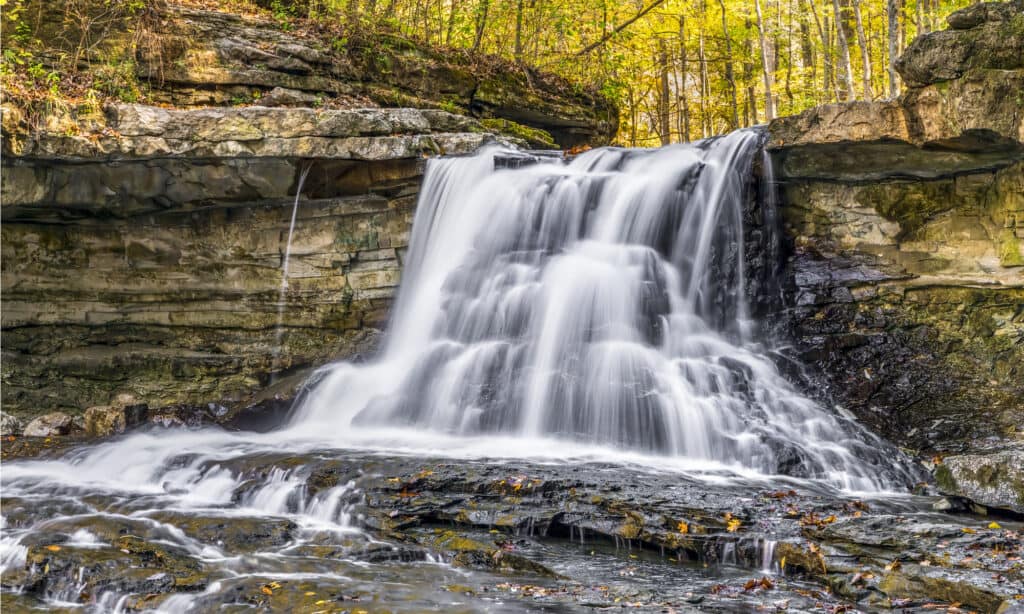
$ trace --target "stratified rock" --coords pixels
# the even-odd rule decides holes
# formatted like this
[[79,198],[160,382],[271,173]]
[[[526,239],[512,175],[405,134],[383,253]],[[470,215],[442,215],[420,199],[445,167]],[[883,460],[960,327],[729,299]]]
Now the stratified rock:
[[964,497],[987,507],[1007,510],[1024,514],[1024,446],[1015,446],[1003,449],[948,456],[936,468],[935,473],[938,485],[945,493]]
[[73,424],[73,420],[71,416],[61,412],[52,412],[32,420],[24,429],[23,435],[27,437],[49,437],[66,435],[72,430]]
[[24,427],[22,421],[13,415],[0,411],[0,436],[21,435]]
[[953,29],[929,33],[914,40],[896,62],[896,67],[904,81],[911,86],[923,86],[963,77],[968,71],[976,69],[1015,70],[1024,69],[1024,0],[1012,0],[1008,2],[996,2],[977,5],[951,15],[949,22]]
[[786,292],[789,307],[775,329],[793,340],[800,359],[813,367],[807,390],[846,408],[887,437],[909,448],[958,452],[990,439],[1011,439],[1024,431],[1024,326],[1019,306],[1024,303],[1024,124],[1019,100],[1024,84],[1024,1],[974,6],[950,17],[954,30],[926,34],[915,41],[898,64],[911,87],[897,100],[828,105],[770,123],[769,143],[781,192],[782,218],[791,255],[783,275],[793,282]]

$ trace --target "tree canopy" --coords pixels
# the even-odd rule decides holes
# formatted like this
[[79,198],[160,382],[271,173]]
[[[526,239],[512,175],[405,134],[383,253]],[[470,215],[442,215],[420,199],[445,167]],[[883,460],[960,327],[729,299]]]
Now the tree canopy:
[[947,14],[968,4],[970,0],[319,0],[313,0],[308,10],[397,29],[405,35],[433,45],[465,48],[509,58],[566,76],[583,87],[596,87],[623,109],[619,141],[627,145],[656,145],[695,139],[751,125],[825,103],[858,99],[872,100],[897,96],[901,83],[891,63],[917,35],[943,27]]

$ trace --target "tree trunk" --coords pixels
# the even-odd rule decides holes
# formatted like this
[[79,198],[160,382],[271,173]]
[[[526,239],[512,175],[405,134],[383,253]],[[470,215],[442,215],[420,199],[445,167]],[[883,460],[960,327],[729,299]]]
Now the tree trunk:
[[726,8],[723,0],[718,0],[721,10],[721,17],[724,39],[725,37],[725,77],[730,87],[732,110],[732,120],[731,129],[735,131],[739,126],[737,85],[735,78],[734,70],[731,38],[728,29]]
[[889,97],[895,99],[899,94],[899,84],[895,64],[898,53],[899,42],[898,11],[897,0],[888,0],[887,5],[888,29],[888,65],[889,87]]
[[743,125],[748,126],[756,124],[757,120],[756,88],[755,83],[753,58],[755,54],[753,40],[750,36],[750,31],[753,27],[749,16],[746,20],[745,26],[748,32],[745,42],[743,69],[743,81],[746,93],[743,108]]
[[481,0],[478,10],[474,43],[472,49],[473,52],[477,52],[480,48],[483,38],[487,22],[490,0]]
[[861,4],[862,0],[853,0],[853,4],[858,44],[861,50],[862,60],[862,75],[863,93],[864,99],[869,101],[873,99],[872,82],[872,69],[870,53],[863,23],[861,9]]
[[700,71],[700,88],[699,107],[701,115],[701,133],[702,139],[710,135],[710,126],[708,121],[707,104],[707,100],[709,93],[709,79],[704,40],[704,34],[702,28],[699,38],[698,55]]
[[824,27],[818,13],[814,0],[807,0],[816,24],[823,48],[823,85],[826,96],[826,103],[834,99],[838,101],[839,97],[838,89],[833,80],[833,67],[828,22],[827,16]]
[[659,54],[658,61],[660,69],[660,86],[658,100],[658,113],[659,135],[662,146],[671,144],[670,102],[669,65],[668,54],[663,40],[659,40]]
[[798,5],[798,9],[800,32],[800,44],[802,64],[805,69],[809,68],[810,72],[805,72],[805,85],[809,91],[813,86],[816,76],[816,60],[810,26],[807,20],[807,13],[804,0],[799,0]]
[[522,33],[524,6],[524,0],[518,0],[517,4],[515,30],[514,45],[514,51],[513,49],[514,59],[518,62],[522,63]]
[[755,7],[757,18],[760,46],[761,58],[765,91],[765,114],[767,122],[774,119],[774,102],[772,97],[773,67],[769,65],[764,23],[761,7],[760,0],[755,0]]
[[846,91],[847,100],[852,100],[856,97],[854,88],[849,48],[847,41],[840,8],[838,0],[832,0],[836,27],[835,29],[839,63],[844,87]]
[[688,56],[686,44],[685,16],[681,15],[679,18],[679,31],[680,61],[681,83],[678,90],[679,100],[679,114],[681,115],[683,124],[680,136],[682,142],[690,142],[690,115],[687,88],[688,66]]

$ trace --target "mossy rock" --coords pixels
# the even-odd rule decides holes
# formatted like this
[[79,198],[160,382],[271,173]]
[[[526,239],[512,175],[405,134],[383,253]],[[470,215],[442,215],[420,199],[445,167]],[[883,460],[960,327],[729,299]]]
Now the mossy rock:
[[501,134],[525,140],[531,147],[542,149],[555,149],[559,148],[550,134],[543,130],[523,125],[510,120],[498,118],[489,118],[480,120],[481,125],[485,128]]

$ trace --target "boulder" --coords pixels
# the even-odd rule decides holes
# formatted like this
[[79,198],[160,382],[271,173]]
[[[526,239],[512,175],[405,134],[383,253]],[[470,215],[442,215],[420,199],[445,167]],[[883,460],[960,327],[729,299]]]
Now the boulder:
[[134,398],[129,396],[128,398],[118,398],[119,403],[112,405],[91,407],[86,410],[84,416],[84,429],[88,437],[104,437],[116,434],[122,433],[127,429],[145,422],[148,414],[148,405],[135,403]]
[[0,436],[4,436],[4,437],[12,435],[17,436],[22,434],[24,426],[21,420],[14,416],[5,412],[0,411]]
[[52,412],[32,420],[24,429],[23,435],[27,437],[49,437],[66,435],[70,433],[73,427],[73,418],[65,413],[59,412]]
[[941,463],[936,466],[935,475],[938,486],[944,493],[963,497],[987,507],[1024,514],[1024,444],[999,449],[985,450],[944,457]]

